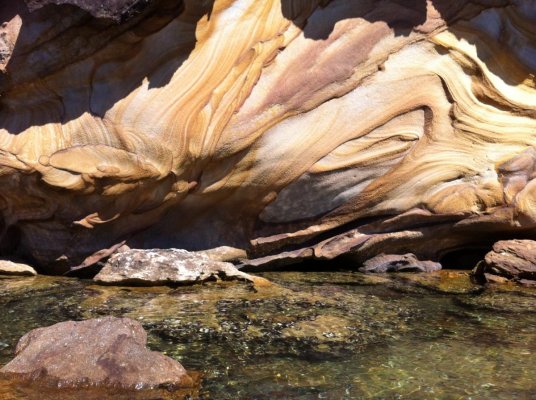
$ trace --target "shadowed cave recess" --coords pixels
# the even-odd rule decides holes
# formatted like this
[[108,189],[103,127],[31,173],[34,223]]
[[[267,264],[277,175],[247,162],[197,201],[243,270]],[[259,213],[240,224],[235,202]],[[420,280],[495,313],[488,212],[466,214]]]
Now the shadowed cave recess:
[[227,245],[246,249],[253,265],[267,268],[304,262],[332,262],[356,266],[380,253],[414,253],[419,259],[439,261],[450,267],[471,267],[497,240],[535,237],[536,105],[534,70],[536,63],[536,4],[517,0],[442,1],[255,0],[120,0],[96,2],[81,0],[16,0],[0,4],[0,255],[25,258],[47,273],[64,273],[94,253],[124,243],[132,248],[181,248],[195,250]]

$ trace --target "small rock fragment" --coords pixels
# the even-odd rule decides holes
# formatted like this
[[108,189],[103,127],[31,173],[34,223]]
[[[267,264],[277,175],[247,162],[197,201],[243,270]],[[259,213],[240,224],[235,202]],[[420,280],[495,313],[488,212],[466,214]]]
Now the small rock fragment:
[[403,255],[381,254],[366,261],[359,270],[360,272],[369,273],[403,272],[431,272],[441,270],[441,264],[431,261],[421,261],[413,254],[409,253]]
[[199,251],[194,252],[197,254],[202,254],[207,256],[214,261],[229,262],[237,262],[242,259],[247,259],[247,254],[245,250],[228,246],[221,246],[215,248]]

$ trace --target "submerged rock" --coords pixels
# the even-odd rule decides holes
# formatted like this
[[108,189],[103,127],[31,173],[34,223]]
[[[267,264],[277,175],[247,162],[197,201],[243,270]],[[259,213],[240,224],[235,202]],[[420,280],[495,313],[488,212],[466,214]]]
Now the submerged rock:
[[413,254],[409,253],[403,255],[381,254],[366,261],[359,270],[360,272],[369,273],[401,272],[431,272],[441,270],[441,264],[430,261],[421,261]]
[[0,260],[0,275],[5,275],[28,276],[33,276],[38,275],[34,268],[26,264],[7,260]]
[[16,348],[16,357],[0,370],[2,376],[23,381],[34,381],[60,387],[84,387],[101,386],[128,389],[155,388],[159,387],[176,388],[192,387],[193,381],[181,364],[157,352],[146,349],[147,335],[140,323],[128,318],[105,317],[78,322],[72,321],[63,322],[47,327],[32,330],[21,338]]
[[180,249],[161,249],[143,250],[133,249],[123,252],[114,254],[107,262],[103,269],[95,276],[94,281],[104,284],[140,285],[144,286],[165,285],[179,285],[199,283],[218,280],[232,280],[249,282],[257,285],[270,284],[263,278],[255,277],[240,271],[230,263],[215,261],[204,254],[196,253]]
[[474,269],[473,274],[476,280],[483,282],[496,283],[505,283],[511,280],[518,282],[524,285],[531,285],[531,282],[536,281],[536,241],[530,240],[520,240],[516,239],[496,242],[493,247],[492,251],[487,253],[484,260]]

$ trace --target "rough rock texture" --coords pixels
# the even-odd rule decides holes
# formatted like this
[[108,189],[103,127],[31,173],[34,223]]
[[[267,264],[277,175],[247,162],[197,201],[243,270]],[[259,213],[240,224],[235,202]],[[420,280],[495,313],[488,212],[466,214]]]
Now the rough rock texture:
[[359,270],[360,272],[371,273],[400,272],[432,272],[441,270],[441,264],[430,261],[419,261],[414,254],[395,255],[391,254],[381,254],[371,259],[367,260]]
[[80,387],[105,386],[129,389],[154,388],[162,386],[173,387],[188,387],[192,385],[192,380],[182,366],[177,362],[159,353],[150,351],[146,347],[147,335],[140,323],[128,318],[105,317],[78,322],[72,321],[62,322],[48,327],[35,329],[22,337],[16,348],[16,357],[0,370],[1,375],[24,381],[36,381],[63,387]]
[[54,272],[64,272],[98,250],[109,249],[123,241],[131,248],[183,248],[198,250],[224,245],[244,248],[263,263],[346,257],[360,263],[387,250],[395,254],[413,253],[421,259],[437,260],[453,250],[488,245],[512,235],[533,237],[536,224],[536,31],[536,2],[518,0],[387,0],[383,1],[311,0],[153,0],[149,1],[15,0],[0,4],[0,245],[0,255],[19,254]]
[[205,255],[209,258],[215,261],[228,262],[238,262],[242,259],[247,258],[247,254],[245,250],[232,247],[228,246],[222,246],[214,248],[200,251],[196,252],[196,253]]
[[106,263],[104,267],[94,278],[97,283],[106,284],[137,285],[149,286],[156,285],[179,285],[200,283],[208,281],[221,280],[235,280],[253,283],[265,284],[268,282],[262,278],[252,276],[240,271],[230,263],[214,261],[204,254],[195,253],[180,249],[153,249],[151,250],[130,250],[114,254]]
[[528,240],[508,240],[494,243],[493,250],[486,254],[485,260],[476,267],[474,271],[474,275],[477,280],[496,283],[504,283],[508,280],[512,280],[531,285],[532,280],[536,285],[536,241]]
[[34,268],[26,264],[18,262],[12,262],[14,261],[0,259],[0,275],[8,275],[29,276],[33,276],[38,275]]

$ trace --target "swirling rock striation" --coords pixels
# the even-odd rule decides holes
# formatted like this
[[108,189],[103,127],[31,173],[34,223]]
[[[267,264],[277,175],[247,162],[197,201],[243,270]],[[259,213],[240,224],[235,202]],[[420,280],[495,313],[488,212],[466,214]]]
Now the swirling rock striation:
[[344,257],[358,263],[386,251],[393,254],[414,253],[420,260],[437,260],[455,249],[482,246],[513,236],[530,237],[536,224],[535,173],[536,157],[535,2],[511,0],[446,1],[240,0],[118,0],[95,3],[82,0],[17,0],[0,5],[0,218],[0,254],[25,256],[50,272],[63,272],[95,252],[125,242],[132,248],[180,247],[196,250],[223,245],[247,247],[251,255],[267,263]]

